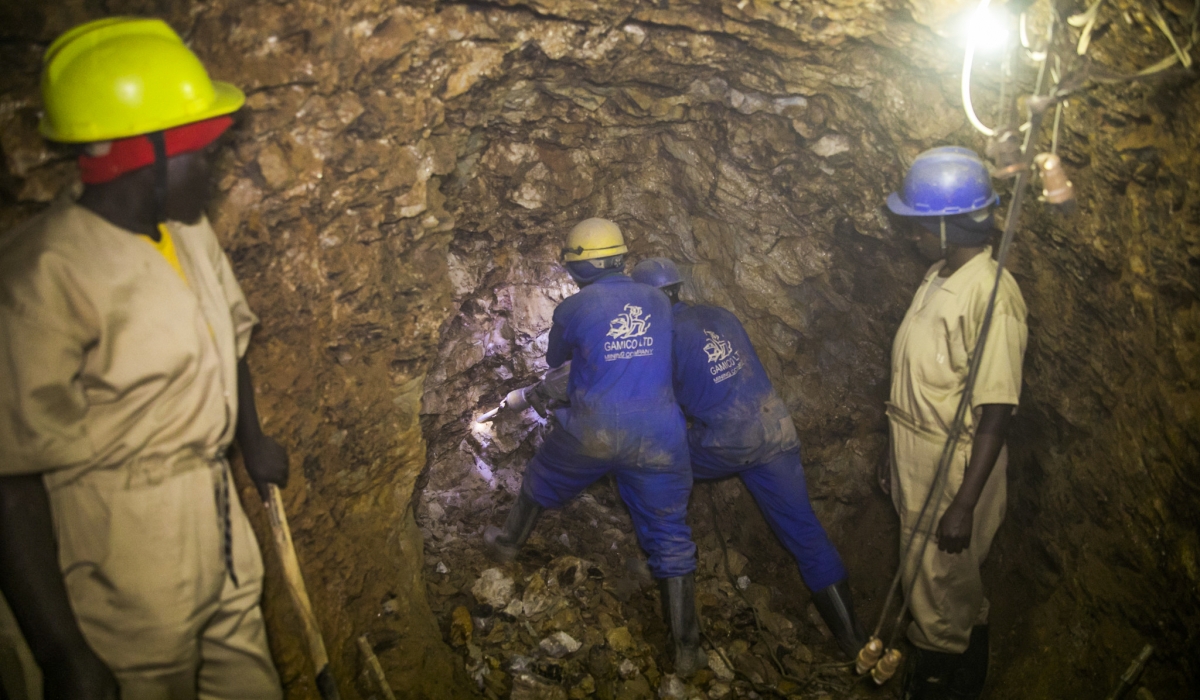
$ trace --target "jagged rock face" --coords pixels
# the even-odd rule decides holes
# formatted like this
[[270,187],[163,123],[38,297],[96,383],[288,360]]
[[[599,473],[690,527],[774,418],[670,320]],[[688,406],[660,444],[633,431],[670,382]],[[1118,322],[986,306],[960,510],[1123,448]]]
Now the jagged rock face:
[[[353,639],[369,633],[393,687],[411,697],[464,697],[476,686],[450,648],[452,612],[486,566],[436,568],[447,559],[470,561],[482,526],[499,520],[541,433],[540,423],[511,416],[474,430],[469,420],[541,372],[551,310],[575,289],[557,263],[561,236],[578,219],[600,215],[620,222],[636,259],[665,254],[682,264],[689,296],[737,312],[801,429],[811,492],[871,611],[878,608],[895,555],[889,505],[868,484],[887,442],[883,413],[891,338],[925,267],[880,208],[916,152],[946,143],[985,147],[963,117],[958,92],[961,52],[931,31],[968,3],[542,0],[483,2],[117,2],[104,5],[108,12],[157,12],[186,35],[216,77],[239,83],[250,99],[222,161],[212,218],[262,323],[250,352],[267,429],[283,439],[293,454],[292,526],[345,697],[376,693]],[[1096,88],[1070,100],[1057,141],[1080,196],[1080,214],[1064,220],[1031,201],[1021,221],[1013,268],[1031,310],[1025,393],[1013,440],[1011,506],[991,562],[996,697],[1093,697],[1110,689],[1127,662],[1149,640],[1161,649],[1144,682],[1161,697],[1183,696],[1198,683],[1190,649],[1200,618],[1195,527],[1200,439],[1196,272],[1200,251],[1194,157],[1199,100],[1192,78],[1169,73],[1152,82]],[[6,157],[0,223],[6,227],[36,211],[72,177],[72,164],[35,137],[39,53],[55,34],[102,11],[93,5],[20,3],[1,12],[9,35],[0,85],[0,141]],[[1151,64],[1172,51],[1139,6],[1118,0],[1106,8],[1088,56],[1114,75]],[[600,556],[571,548],[610,540],[633,552],[628,525],[594,498],[543,523],[543,549],[554,555]],[[750,557],[749,576],[791,593],[800,580],[737,486],[727,485],[717,498],[737,515],[733,539]],[[289,697],[316,697],[284,589],[273,578],[265,606]],[[998,90],[997,63],[979,59],[975,98],[990,110]],[[1177,37],[1186,37],[1190,9],[1168,2],[1165,14]],[[693,514],[702,556],[714,556],[715,538]],[[1055,50],[1068,60],[1075,36],[1060,30]],[[1021,63],[1022,91],[1032,88],[1033,70]],[[576,535],[604,521],[593,541]],[[1084,9],[1060,2],[1063,16]]]
[[[1031,647],[1052,648],[1058,666],[1074,672],[1056,680],[1042,675],[1034,658],[1020,659],[1009,672],[1014,682],[1032,682],[1047,693],[1071,695],[1073,683],[1115,688],[1112,672],[1104,673],[1099,661],[1123,670],[1143,643],[1157,644],[1158,675],[1166,682],[1157,697],[1190,695],[1198,685],[1195,657],[1182,649],[1195,644],[1200,612],[1195,594],[1200,577],[1195,519],[1200,461],[1197,346],[1200,219],[1195,158],[1197,138],[1193,125],[1200,104],[1194,78],[1175,76],[1150,85],[1101,90],[1071,101],[1060,135],[1060,149],[1080,193],[1080,213],[1067,219],[1035,207],[1023,227],[1016,276],[1030,305],[1030,347],[1026,358],[1025,400],[1013,443],[1018,455],[1009,497],[1011,518],[999,551],[1017,576],[1012,582],[1032,580],[1036,585],[1021,592],[1012,614],[1024,613],[1015,634]],[[1118,66],[1145,66],[1162,56],[1161,38],[1139,30],[1136,36],[1157,49],[1119,54]]]

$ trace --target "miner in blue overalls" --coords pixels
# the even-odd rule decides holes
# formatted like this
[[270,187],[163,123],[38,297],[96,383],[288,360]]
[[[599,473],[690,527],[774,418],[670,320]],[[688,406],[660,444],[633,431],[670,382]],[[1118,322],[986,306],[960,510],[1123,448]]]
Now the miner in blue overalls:
[[738,475],[761,508],[767,522],[798,563],[801,576],[812,593],[813,602],[844,653],[853,658],[866,641],[854,613],[844,564],[812,509],[808,498],[797,433],[786,405],[774,391],[741,323],[730,311],[715,306],[691,305],[678,301],[682,280],[674,263],[666,258],[653,258],[639,263],[631,273],[634,280],[662,289],[674,304],[674,392],[690,423],[688,434],[693,478],[718,479]]
[[684,419],[672,390],[672,315],[669,300],[660,290],[636,282],[623,273],[626,248],[620,229],[611,221],[594,218],[579,223],[570,231],[563,252],[564,265],[581,290],[561,303],[554,311],[546,358],[551,369],[571,361],[568,389],[569,407],[556,411],[557,422],[526,469],[520,494],[502,529],[492,528],[485,534],[490,557],[510,562],[529,535],[542,509],[560,507],[602,476],[614,473],[620,494],[629,509],[640,545],[649,554],[649,569],[662,583],[674,642],[676,674],[687,677],[703,663],[694,598],[695,547],[684,515],[692,483]]

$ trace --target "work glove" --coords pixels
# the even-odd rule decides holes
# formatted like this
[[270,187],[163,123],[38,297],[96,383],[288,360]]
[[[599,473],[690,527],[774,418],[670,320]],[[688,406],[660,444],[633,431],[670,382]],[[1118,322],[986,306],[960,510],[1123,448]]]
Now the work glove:
[[541,418],[546,418],[553,407],[551,406],[552,400],[546,391],[543,383],[539,382],[538,384],[530,388],[526,393],[526,400]]
[[253,440],[247,440],[240,443],[245,468],[258,489],[264,501],[269,500],[268,484],[276,484],[280,489],[286,487],[289,474],[289,464],[287,450],[268,435],[261,434]]

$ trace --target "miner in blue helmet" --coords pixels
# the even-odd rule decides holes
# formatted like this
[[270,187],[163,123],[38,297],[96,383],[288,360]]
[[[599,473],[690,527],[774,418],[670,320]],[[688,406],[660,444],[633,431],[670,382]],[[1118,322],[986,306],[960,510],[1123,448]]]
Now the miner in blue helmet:
[[[892,358],[892,384],[887,411],[890,427],[890,457],[877,474],[880,487],[890,495],[901,520],[901,554],[909,538],[918,537],[902,570],[913,619],[907,635],[916,648],[906,672],[904,698],[979,698],[986,678],[988,657],[988,606],[979,572],[1005,511],[1007,455],[1004,438],[1020,394],[1023,357],[1027,341],[1026,308],[1018,286],[1006,269],[1001,276],[993,317],[965,426],[942,488],[933,520],[916,521],[931,487],[961,397],[997,271],[989,243],[995,230],[992,208],[997,202],[985,163],[970,149],[943,146],[921,153],[910,167],[900,190],[887,197],[890,211],[915,223],[918,249],[934,262],[922,282],[895,337]],[[920,551],[921,532],[935,526],[930,544]]]
[[843,652],[852,659],[866,641],[855,615],[845,566],[809,503],[797,434],[787,407],[777,395],[740,321],[731,313],[721,307],[681,302],[679,296],[682,280],[672,260],[652,258],[639,263],[631,273],[632,279],[663,290],[673,303],[675,329],[673,346],[675,395],[690,423],[688,434],[693,477],[697,479],[720,479],[738,475],[759,505],[767,522],[796,560],[804,582],[812,592],[813,601]]
[[605,219],[588,219],[573,227],[562,253],[567,271],[582,289],[555,308],[546,357],[551,369],[571,361],[568,387],[569,407],[555,411],[556,424],[527,467],[518,500],[509,513],[503,529],[489,528],[485,535],[489,556],[502,562],[514,559],[544,508],[559,508],[589,485],[610,472],[615,475],[619,492],[629,509],[640,545],[647,552],[650,571],[661,583],[675,647],[675,673],[686,678],[705,663],[694,599],[695,548],[685,517],[692,481],[688,460],[685,420],[674,398],[671,381],[672,316],[668,300],[659,290],[638,283],[622,273],[627,249],[618,225]]

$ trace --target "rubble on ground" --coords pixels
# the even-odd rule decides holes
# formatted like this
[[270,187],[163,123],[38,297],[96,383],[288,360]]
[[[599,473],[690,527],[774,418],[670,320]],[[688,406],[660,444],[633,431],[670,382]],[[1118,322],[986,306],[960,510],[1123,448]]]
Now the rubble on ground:
[[[666,698],[684,700],[780,698],[866,697],[869,681],[855,677],[818,618],[786,613],[780,603],[786,594],[750,577],[747,557],[728,544],[722,548],[707,505],[693,497],[692,520],[698,555],[696,597],[704,629],[708,666],[686,680],[673,674],[671,645],[659,595],[614,484],[602,479],[562,510],[545,512],[516,562],[499,566],[484,556],[482,530],[501,522],[513,496],[483,480],[462,479],[445,491],[429,487],[416,515],[426,541],[426,573],[429,602],[442,624],[444,639],[454,648],[483,697],[492,699],[555,700]],[[505,450],[475,442],[473,459],[494,459],[519,474],[520,442],[537,439],[540,425],[498,426],[526,433],[505,443]]]

